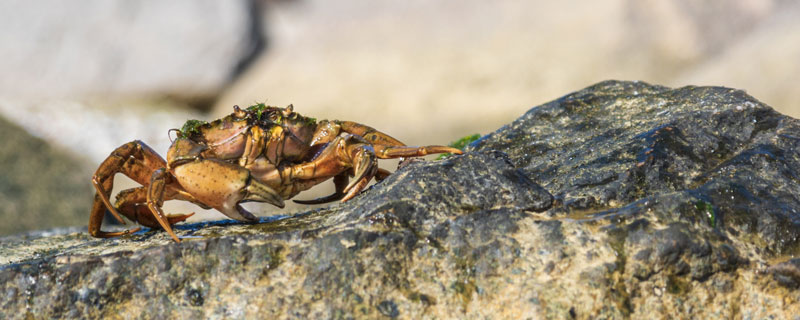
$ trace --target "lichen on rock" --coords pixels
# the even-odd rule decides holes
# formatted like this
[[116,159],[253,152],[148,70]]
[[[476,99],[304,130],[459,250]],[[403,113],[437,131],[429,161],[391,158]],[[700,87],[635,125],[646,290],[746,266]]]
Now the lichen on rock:
[[83,232],[3,238],[0,242],[0,318],[102,317],[122,314],[145,317],[308,318],[674,318],[787,318],[800,313],[800,295],[796,256],[800,247],[800,171],[800,124],[738,90],[716,87],[687,87],[674,89],[637,82],[606,81],[532,109],[514,122],[468,145],[466,154],[441,160],[409,164],[349,202],[286,217],[266,218],[255,224],[223,222],[179,226],[176,232],[186,240],[176,245],[161,231],[147,231],[116,239],[92,239]]

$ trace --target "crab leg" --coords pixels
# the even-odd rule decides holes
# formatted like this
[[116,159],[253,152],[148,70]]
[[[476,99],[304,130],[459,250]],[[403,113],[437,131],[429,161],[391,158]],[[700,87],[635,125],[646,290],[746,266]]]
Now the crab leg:
[[362,137],[368,142],[373,145],[377,157],[383,159],[424,156],[429,154],[446,153],[462,154],[461,150],[455,148],[437,145],[420,147],[412,146],[408,146],[396,139],[371,127],[351,121],[336,121],[340,126],[342,131],[358,135]]
[[[148,146],[139,140],[135,140],[118,147],[101,164],[93,176],[92,181],[96,191],[95,199],[91,210],[88,228],[91,236],[105,238],[119,236],[138,231],[138,228],[120,232],[108,232],[100,231],[106,209],[121,223],[125,223],[116,207],[111,205],[109,199],[115,174],[120,173],[143,185],[147,185],[153,172],[159,168],[163,168],[166,164],[165,160]],[[186,194],[176,185],[169,185],[170,193]],[[136,215],[131,211],[122,211],[130,219],[136,221]]]
[[[148,185],[152,177],[153,172],[164,167],[166,163],[157,153],[141,141],[136,140],[125,144],[115,149],[100,166],[94,175],[92,181],[97,191],[90,216],[88,229],[91,235],[95,237],[106,238],[120,236],[136,232],[142,228],[138,228],[117,232],[103,232],[101,228],[106,209],[114,215],[121,223],[125,223],[120,214],[143,225],[153,228],[160,226],[146,204],[147,194],[147,187],[142,187],[124,190],[117,195],[116,205],[111,205],[109,201],[110,192],[113,184],[115,174],[120,173],[143,185]],[[192,202],[203,207],[207,207],[182,189],[177,183],[171,182],[166,185],[164,200],[178,199]],[[166,218],[170,225],[183,221],[194,213],[189,214],[172,215]]]
[[[338,178],[337,189],[333,195],[318,199],[299,202],[303,203],[320,203],[339,199],[343,202],[353,198],[364,189],[373,177],[377,176],[382,179],[388,176],[388,172],[379,170],[377,164],[377,158],[391,158],[413,156],[419,156],[434,153],[451,152],[461,154],[460,150],[454,148],[439,146],[414,147],[375,145],[368,143],[362,136],[348,133],[342,133],[331,141],[316,158],[308,162],[284,168],[280,173],[285,185],[290,185],[294,183],[304,183],[303,180],[336,177],[340,177],[345,174],[349,175],[351,169],[354,180],[342,188],[346,181],[342,178]],[[357,127],[369,137],[375,137],[375,141],[386,141],[390,143],[400,143],[387,136],[381,137],[377,131],[366,131],[367,126]],[[351,128],[356,127],[350,124]]]
[[[138,187],[121,191],[117,196],[115,206],[121,213],[127,217],[131,217],[140,224],[152,228],[159,228],[160,224],[155,218],[147,203],[148,187]],[[190,201],[202,207],[205,205],[198,202],[193,198],[189,198],[179,193],[171,193],[167,188],[167,194],[164,198],[165,201],[174,199]],[[187,214],[171,214],[167,216],[168,223],[172,225],[185,220],[195,213]]]
[[[377,167],[377,158],[383,159],[421,156],[438,153],[450,153],[461,154],[462,150],[444,146],[407,146],[398,140],[369,126],[349,121],[324,121],[320,122],[312,139],[311,145],[326,146],[314,159],[308,162],[288,167],[281,171],[281,175],[284,185],[306,184],[304,180],[337,177],[336,192],[329,196],[312,200],[306,200],[294,201],[303,204],[316,204],[340,199],[344,202],[352,198],[363,190],[373,177],[383,181],[390,173]],[[355,178],[348,184],[345,174],[350,175],[348,170],[352,170],[352,174]],[[302,186],[295,186],[291,189],[302,189]]]
[[376,156],[382,159],[423,156],[428,154],[447,153],[462,154],[461,150],[449,147],[436,145],[419,147],[413,146],[408,146],[396,139],[371,127],[358,123],[350,121],[321,121],[320,126],[312,141],[317,142],[328,142],[325,137],[335,136],[341,132],[345,132],[359,136],[374,147]]
[[354,149],[350,153],[355,178],[345,187],[344,191],[346,194],[341,200],[342,203],[354,197],[364,189],[370,181],[377,173],[378,165],[377,159],[374,148],[370,145],[360,146],[362,145],[355,144],[350,147],[350,149]]
[[[114,216],[119,221],[124,224],[124,220],[120,216],[118,211],[110,204],[109,197],[113,186],[114,176],[117,173],[122,173],[137,182],[143,185],[147,183],[152,172],[158,168],[165,167],[166,161],[148,146],[139,140],[135,140],[119,147],[112,152],[101,164],[95,173],[92,179],[93,184],[97,192],[94,205],[90,219],[90,226],[92,225],[91,221],[96,215],[100,215],[100,224],[106,207]],[[105,208],[98,205],[103,204]]]
[[168,173],[164,167],[153,172],[147,192],[147,205],[158,222],[165,231],[173,238],[175,242],[181,242],[172,229],[168,220],[161,207],[163,205],[164,193],[167,182]]
[[383,159],[399,158],[404,157],[414,157],[423,156],[431,154],[446,153],[460,154],[464,153],[460,149],[444,146],[437,146],[439,145],[418,147],[416,146],[405,146],[399,147],[379,145],[374,146],[377,157]]
[[295,203],[308,205],[313,204],[319,204],[326,203],[342,199],[345,195],[344,191],[348,184],[349,176],[347,172],[343,172],[333,177],[335,187],[335,191],[333,194],[323,197],[318,198],[311,200],[293,200]]
[[390,171],[380,168],[378,168],[378,171],[375,176],[376,181],[382,181],[388,177],[391,173]]
[[334,121],[340,126],[342,131],[363,137],[366,141],[373,145],[394,146],[405,146],[405,144],[394,138],[369,126],[350,121]]
[[[333,139],[319,155],[311,161],[282,169],[280,174],[284,185],[307,184],[305,180],[322,180],[339,175],[352,168],[356,178],[341,190],[345,194],[341,201],[346,201],[356,195],[377,172],[377,160],[375,156],[374,149],[359,136],[345,133]],[[295,187],[295,191],[299,192],[302,187]]]

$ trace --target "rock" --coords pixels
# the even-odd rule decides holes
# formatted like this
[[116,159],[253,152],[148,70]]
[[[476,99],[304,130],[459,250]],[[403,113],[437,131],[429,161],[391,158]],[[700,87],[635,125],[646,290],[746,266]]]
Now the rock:
[[[90,238],[84,232],[51,237],[5,238],[0,245],[0,253],[6,260],[0,276],[3,293],[1,317],[23,316],[9,310],[29,310],[33,315],[45,317],[99,316],[133,310],[118,304],[117,298],[125,299],[129,305],[169,316],[215,315],[252,316],[271,310],[277,314],[317,318],[355,310],[376,316],[381,313],[391,316],[419,313],[440,294],[411,288],[406,277],[413,265],[414,255],[431,256],[441,263],[455,264],[462,268],[473,268],[463,264],[486,255],[475,266],[481,273],[492,272],[496,264],[514,260],[511,249],[496,246],[514,240],[495,237],[497,230],[515,231],[514,221],[527,217],[525,211],[543,211],[552,204],[552,196],[513,167],[504,154],[496,151],[486,151],[435,162],[411,163],[367,193],[345,204],[273,222],[251,225],[179,228],[181,235],[197,234],[205,239],[174,244],[160,233],[144,233],[127,239],[99,240]],[[461,283],[444,281],[442,285],[459,287],[463,295],[471,294],[475,288]],[[57,286],[60,294],[44,296],[44,283]],[[226,289],[218,285],[218,280],[242,277]],[[153,301],[169,302],[171,292],[176,292],[175,304],[153,306]],[[446,252],[451,246],[469,257],[458,257]],[[296,272],[303,273],[293,280],[279,279]],[[245,304],[258,305],[260,310],[247,310]],[[434,264],[424,263],[416,268],[434,268]],[[327,308],[328,303],[338,304],[334,309]],[[460,303],[462,296],[457,295],[452,298]],[[276,292],[294,293],[289,297]],[[375,286],[383,282],[387,287]],[[409,306],[409,299],[417,302]]]
[[82,162],[62,150],[54,148],[41,139],[31,136],[23,129],[0,117],[0,137],[2,137],[2,148],[0,148],[0,161],[3,165],[0,176],[0,235],[7,235],[23,231],[85,224],[88,220],[87,213],[91,204],[87,202],[92,191],[88,178],[91,173]]
[[[796,254],[800,248],[800,204],[797,175],[800,168],[800,122],[780,114],[741,91],[718,87],[687,87],[674,89],[637,82],[609,82],[601,83],[531,110],[511,124],[473,143],[471,150],[496,149],[506,151],[516,166],[554,195],[556,202],[540,219],[578,221],[586,228],[595,227],[598,231],[583,231],[596,236],[604,234],[606,243],[615,253],[614,270],[606,274],[617,287],[609,284],[607,302],[616,302],[616,311],[578,307],[578,314],[643,317],[684,315],[702,318],[737,317],[730,306],[737,305],[739,314],[763,319],[780,309],[781,301],[756,288],[765,262]],[[795,279],[789,267],[778,267],[774,273],[778,279]],[[781,310],[798,310],[800,294],[793,292],[786,297],[794,302]],[[744,292],[750,301],[743,301],[737,296]],[[798,313],[788,311],[778,318]]]
[[18,98],[108,96],[165,95],[181,98],[189,101],[212,100],[227,84],[243,65],[257,54],[264,44],[255,0],[220,1],[176,1],[168,3],[157,1],[142,1],[134,3],[122,1],[85,0],[68,4],[58,1],[5,1],[0,12],[0,52],[4,58],[0,62],[0,69],[5,70],[0,76],[0,96]]
[[800,157],[794,149],[800,138],[796,132],[797,120],[785,117],[740,91],[711,87],[687,87],[675,90],[638,83],[605,82],[531,110],[508,126],[474,144],[473,149],[494,149],[506,151],[516,166],[553,193],[562,205],[547,212],[550,217],[563,217],[577,213],[631,220],[637,219],[642,210],[653,212],[662,223],[685,222],[708,225],[711,229],[741,236],[753,236],[764,242],[765,254],[783,254],[796,252],[800,235],[800,205],[794,199],[796,180],[792,172],[800,167]]
[[783,262],[770,267],[769,270],[772,275],[777,282],[781,285],[788,288],[795,289],[800,288],[800,258],[796,258],[788,261]]
[[722,87],[687,87],[674,89],[637,82],[607,81],[532,109],[514,122],[469,145],[467,154],[436,161],[411,163],[351,201],[286,217],[268,217],[253,225],[227,221],[179,226],[177,232],[185,241],[176,245],[163,232],[147,231],[116,239],[92,239],[83,231],[0,238],[0,318],[138,316],[142,317],[421,318],[787,318],[800,313],[796,255],[800,225],[798,186],[800,122],[780,114],[742,92]]

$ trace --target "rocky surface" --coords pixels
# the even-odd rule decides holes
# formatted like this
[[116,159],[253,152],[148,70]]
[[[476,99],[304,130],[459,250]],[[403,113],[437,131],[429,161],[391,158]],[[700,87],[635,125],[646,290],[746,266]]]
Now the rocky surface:
[[637,82],[603,82],[532,109],[512,123],[470,145],[467,154],[438,161],[412,163],[349,202],[286,217],[271,217],[255,224],[221,222],[180,226],[181,244],[172,243],[163,232],[149,231],[111,240],[92,239],[83,231],[0,238],[0,318],[104,317],[121,315],[137,318],[179,317],[378,318],[698,318],[791,319],[800,313],[800,263],[797,258],[800,230],[800,177],[800,121],[782,115],[740,91],[718,87],[687,87],[674,89]]

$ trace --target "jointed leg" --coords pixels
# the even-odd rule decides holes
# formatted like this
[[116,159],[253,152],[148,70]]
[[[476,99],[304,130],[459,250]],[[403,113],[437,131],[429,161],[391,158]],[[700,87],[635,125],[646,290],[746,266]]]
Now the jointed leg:
[[167,181],[168,173],[164,167],[155,171],[152,176],[147,191],[147,205],[155,218],[160,225],[176,242],[181,242],[172,229],[168,220],[161,208],[163,204]]
[[342,131],[360,136],[374,147],[376,156],[382,159],[423,156],[428,154],[447,153],[462,154],[461,150],[454,148],[439,145],[417,147],[413,146],[408,146],[396,139],[371,127],[358,123],[347,121],[336,121]]
[[333,177],[335,188],[335,192],[331,195],[311,200],[292,200],[296,203],[303,204],[320,204],[335,201],[342,199],[345,195],[345,191],[344,191],[348,184],[349,179],[349,175],[347,172],[343,172]]
[[431,154],[446,153],[460,154],[464,153],[460,149],[444,146],[437,146],[439,145],[417,147],[415,146],[403,146],[399,147],[393,146],[376,145],[374,146],[377,158],[386,159],[409,157],[414,157],[423,156]]
[[120,236],[137,232],[142,229],[138,227],[133,229],[118,232],[106,232],[101,230],[101,227],[106,207],[101,198],[99,194],[96,194],[91,213],[89,222],[88,229],[90,233],[93,237],[102,238],[108,238]]
[[[450,153],[461,154],[462,150],[444,146],[427,146],[419,147],[407,146],[398,140],[369,126],[349,121],[320,121],[311,143],[313,147],[325,145],[325,149],[311,161],[286,168],[281,174],[284,185],[289,185],[296,180],[301,180],[327,178],[334,176],[339,180],[335,182],[337,189],[333,195],[313,200],[302,200],[294,202],[306,204],[322,203],[339,199],[343,202],[352,198],[364,189],[374,176],[378,180],[384,179],[391,173],[377,167],[377,158],[383,159],[421,156],[439,153]],[[347,184],[348,175],[354,176],[354,180]]]
[[[125,144],[114,150],[109,156],[99,167],[95,173],[92,180],[96,190],[95,199],[91,210],[89,222],[89,231],[92,236],[104,238],[113,237],[132,233],[141,229],[139,228],[118,232],[105,232],[100,230],[106,209],[122,223],[126,223],[119,214],[121,213],[130,219],[150,227],[159,226],[151,219],[152,215],[142,214],[141,209],[135,204],[141,204],[145,202],[146,194],[138,188],[123,192],[118,195],[117,206],[111,205],[109,199],[113,185],[114,177],[118,172],[143,185],[148,185],[154,171],[166,166],[166,162],[154,151],[144,143],[137,140]],[[175,182],[167,185],[166,199],[183,199],[197,203],[191,196],[181,190]],[[186,219],[189,215],[173,216],[169,220],[173,224]],[[117,207],[123,204],[125,208]]]
[[[136,221],[140,224],[152,228],[160,228],[160,225],[147,205],[147,199],[148,187],[138,187],[129,189],[123,190],[117,195],[115,206],[122,214]],[[172,225],[185,220],[195,213],[187,214],[171,214],[167,216],[168,223]],[[185,200],[195,202],[190,199],[186,199],[177,193],[171,192],[167,188],[167,194],[164,199],[166,201],[176,199]],[[194,203],[200,204],[198,201]]]
[[350,158],[353,168],[353,172],[354,180],[349,183],[344,189],[345,195],[340,201],[343,202],[350,200],[361,192],[368,184],[376,174],[378,170],[378,164],[374,149],[371,145],[354,144],[349,146],[348,146]]
[[99,237],[112,237],[129,233],[133,231],[108,233],[99,230],[107,208],[117,220],[124,224],[125,222],[109,200],[115,174],[122,173],[139,183],[145,185],[149,179],[153,171],[166,165],[165,161],[154,151],[141,141],[136,140],[125,144],[116,149],[104,160],[95,173],[92,179],[96,192],[95,198],[90,216],[89,231],[92,236]]
[[[312,161],[284,168],[281,172],[284,185],[291,185],[295,183],[305,183],[301,180],[321,179],[350,174],[348,170],[352,170],[355,179],[348,184],[341,188],[346,180],[340,176],[336,194],[344,194],[341,198],[342,202],[347,201],[359,193],[378,172],[377,161],[374,150],[371,145],[367,143],[359,136],[348,134],[344,134],[337,137]],[[331,196],[325,199],[335,197]]]
[[388,177],[391,173],[390,171],[380,168],[378,168],[378,170],[375,176],[376,181],[382,181]]
[[342,131],[363,137],[367,142],[373,145],[396,146],[405,146],[405,144],[390,136],[371,127],[359,123],[348,121],[336,121],[341,127]]

